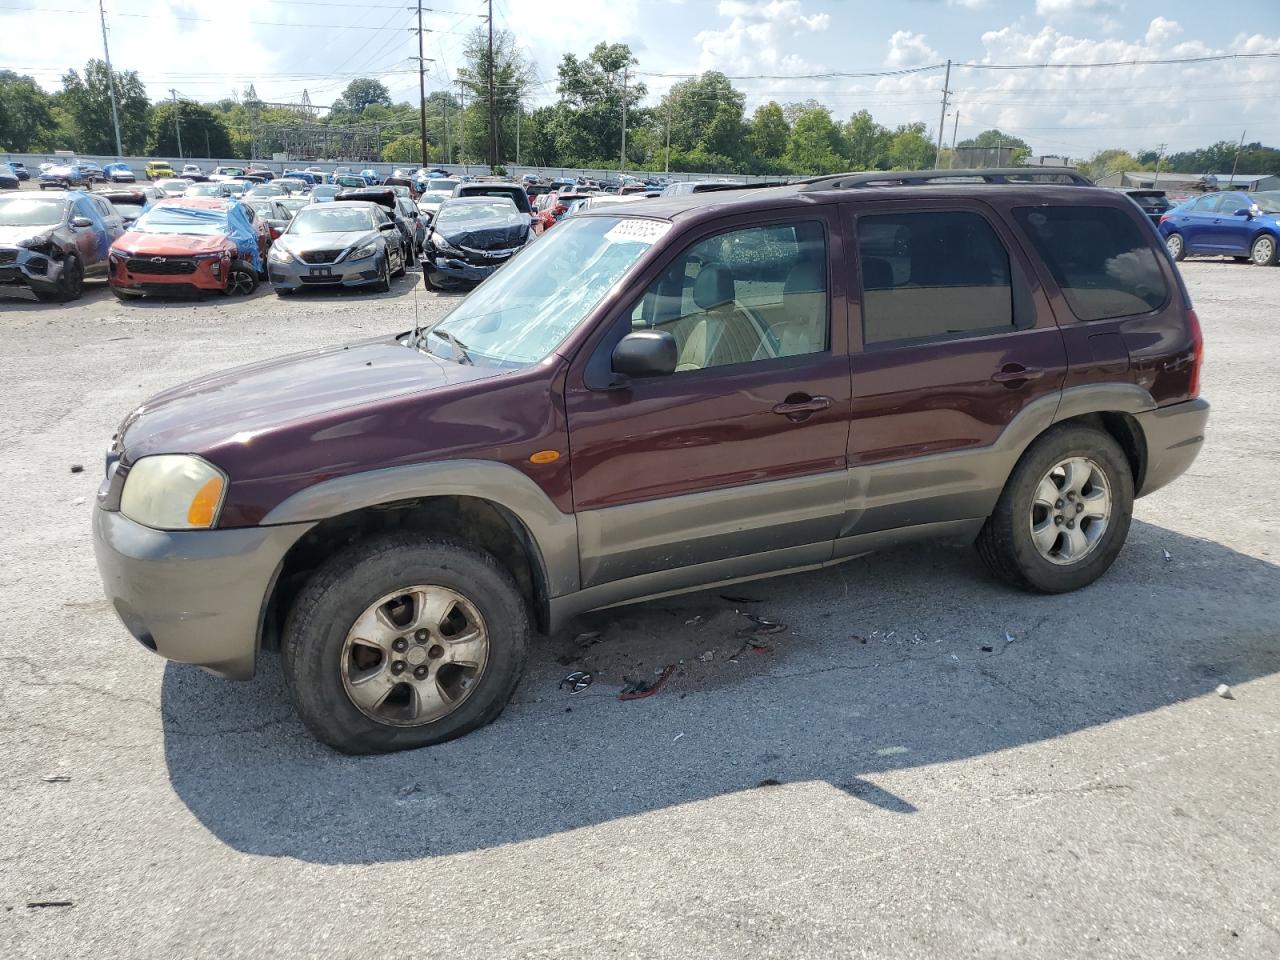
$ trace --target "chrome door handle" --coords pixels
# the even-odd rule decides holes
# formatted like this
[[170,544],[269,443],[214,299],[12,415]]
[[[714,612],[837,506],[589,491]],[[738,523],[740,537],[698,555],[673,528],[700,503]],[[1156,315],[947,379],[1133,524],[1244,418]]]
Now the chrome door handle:
[[994,374],[991,378],[993,382],[1004,383],[1028,382],[1037,380],[1043,377],[1045,371],[1035,368],[1028,368],[1015,364],[1007,364]]
[[815,412],[830,408],[833,404],[833,400],[829,397],[823,396],[810,396],[803,394],[793,395],[783,402],[776,404],[772,409],[773,413],[795,419],[803,419]]

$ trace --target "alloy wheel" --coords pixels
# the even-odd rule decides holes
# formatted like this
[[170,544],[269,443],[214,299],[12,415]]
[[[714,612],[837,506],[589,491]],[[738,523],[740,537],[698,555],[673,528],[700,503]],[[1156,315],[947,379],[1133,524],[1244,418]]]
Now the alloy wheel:
[[1170,234],[1166,240],[1166,246],[1170,256],[1176,260],[1181,253],[1183,248],[1183,240],[1181,236],[1177,234]]
[[441,585],[414,585],[389,593],[370,605],[349,630],[341,654],[341,671],[344,688],[353,705],[373,721],[394,726],[419,726],[439,720],[456,710],[475,689],[489,659],[489,633],[477,608],[465,596]]
[[1275,253],[1275,243],[1270,236],[1262,236],[1257,239],[1253,245],[1252,250],[1252,259],[1255,264],[1262,265],[1270,265],[1274,259]]
[[246,295],[252,291],[254,284],[254,278],[244,268],[233,268],[228,279],[227,295],[240,296]]
[[1034,545],[1043,558],[1057,565],[1074,564],[1084,559],[1095,549],[1105,533],[1111,520],[1112,500],[1109,482],[1102,468],[1092,460],[1081,457],[1073,457],[1058,463],[1043,477],[1036,489],[1031,507],[1030,530]]

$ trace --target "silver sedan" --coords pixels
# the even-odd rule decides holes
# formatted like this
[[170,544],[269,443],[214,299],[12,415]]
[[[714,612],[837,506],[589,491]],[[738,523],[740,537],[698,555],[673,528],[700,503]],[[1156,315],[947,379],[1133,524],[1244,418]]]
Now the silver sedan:
[[272,246],[267,259],[270,282],[279,296],[305,287],[370,286],[380,291],[389,291],[392,278],[405,275],[406,266],[397,224],[376,204],[359,201],[339,201],[320,204],[310,204],[299,210]]

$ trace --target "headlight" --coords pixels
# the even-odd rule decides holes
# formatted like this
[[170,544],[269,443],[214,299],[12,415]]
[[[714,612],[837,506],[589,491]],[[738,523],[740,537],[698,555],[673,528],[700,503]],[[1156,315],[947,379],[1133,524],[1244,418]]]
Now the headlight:
[[198,261],[215,260],[220,260],[224,258],[225,254],[221,252],[215,252],[211,253],[203,253],[195,254],[192,258]]
[[147,526],[164,530],[206,529],[214,526],[223,500],[227,481],[221,471],[199,457],[188,455],[158,455],[141,458],[129,471],[121,499],[121,513],[130,519]]
[[431,237],[432,245],[438,250],[446,252],[459,253],[459,251],[453,246],[441,235],[437,232],[432,232]]
[[280,263],[287,263],[291,262],[295,259],[289,250],[277,243],[272,245],[269,251],[268,258]]
[[376,243],[370,243],[356,249],[347,259],[349,261],[355,261],[365,259],[374,255],[377,251],[377,247]]

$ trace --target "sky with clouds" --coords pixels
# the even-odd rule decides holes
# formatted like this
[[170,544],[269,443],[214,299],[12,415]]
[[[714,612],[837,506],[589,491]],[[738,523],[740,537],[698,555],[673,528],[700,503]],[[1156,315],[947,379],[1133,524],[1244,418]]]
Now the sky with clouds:
[[[1234,0],[1218,9],[1196,0],[688,0],[494,0],[495,24],[513,31],[538,70],[529,106],[554,101],[556,66],[565,51],[584,56],[598,41],[630,43],[653,102],[682,75],[713,69],[735,76],[750,109],[765,101],[820,100],[842,119],[865,107],[883,124],[923,121],[937,130],[942,70],[856,77],[847,74],[918,70],[951,59],[954,106],[944,132],[949,141],[958,115],[960,139],[993,126],[1025,138],[1038,153],[1081,156],[1106,146],[1144,147],[1164,143],[1172,150],[1246,136],[1280,146],[1280,58],[1075,69],[979,69],[961,64],[1012,66],[1047,63],[1086,63],[1280,52],[1280,0]],[[106,0],[113,65],[139,71],[154,99],[173,89],[190,99],[214,100],[253,85],[264,100],[294,101],[307,89],[313,103],[328,103],[354,75],[378,76],[400,100],[416,99],[416,38],[407,0],[259,0],[221,5],[203,0]],[[57,89],[60,73],[102,53],[96,0],[0,0],[0,67],[32,74],[48,89]],[[439,89],[456,72],[467,33],[483,23],[483,0],[423,0],[432,6],[426,16],[429,89]]]

